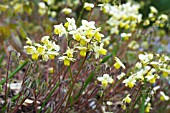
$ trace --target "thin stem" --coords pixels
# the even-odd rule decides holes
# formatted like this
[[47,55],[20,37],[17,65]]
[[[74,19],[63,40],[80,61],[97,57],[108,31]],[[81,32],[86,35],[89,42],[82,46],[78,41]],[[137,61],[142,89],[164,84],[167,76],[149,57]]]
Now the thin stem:
[[[87,57],[87,53],[80,67],[80,68],[76,76],[75,76],[75,79],[73,80],[73,83],[70,88],[67,94],[65,95],[64,99],[61,101],[61,103],[59,103],[59,105],[54,109],[54,111],[58,112],[59,109],[60,107],[66,99],[69,94],[72,93],[73,87],[74,87],[74,85],[76,83],[76,80],[77,80],[78,76],[80,74],[80,72],[83,66]],[[56,110],[57,110],[57,111]]]

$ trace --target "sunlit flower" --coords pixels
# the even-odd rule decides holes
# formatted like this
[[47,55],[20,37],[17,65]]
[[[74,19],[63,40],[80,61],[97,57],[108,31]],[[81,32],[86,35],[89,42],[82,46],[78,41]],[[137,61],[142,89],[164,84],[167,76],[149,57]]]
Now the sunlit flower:
[[108,74],[104,74],[103,77],[98,77],[97,80],[101,82],[103,87],[105,87],[109,84],[108,83],[112,84],[114,81]]
[[93,21],[88,22],[87,20],[82,20],[82,27],[81,25],[80,29],[86,29],[84,30],[92,29],[96,29],[95,24],[95,22]]
[[121,62],[119,58],[115,57],[116,63],[114,65],[115,68],[118,69],[121,67],[124,69],[125,69],[125,65]]
[[54,59],[56,55],[57,57],[59,55],[58,51],[47,51],[47,56],[48,54],[49,59]]

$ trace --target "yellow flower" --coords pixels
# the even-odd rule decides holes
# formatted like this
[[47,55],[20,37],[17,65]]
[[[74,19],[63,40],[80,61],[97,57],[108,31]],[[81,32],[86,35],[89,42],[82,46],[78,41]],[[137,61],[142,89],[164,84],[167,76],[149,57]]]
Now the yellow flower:
[[66,54],[69,58],[73,58],[74,49],[71,49],[68,47],[66,52],[63,54]]
[[70,61],[74,62],[76,60],[74,58],[70,58],[66,56],[63,56],[58,58],[59,60],[63,60],[64,62],[65,67],[66,66],[70,66]]
[[48,68],[48,70],[50,74],[54,73],[54,68],[52,67],[50,68]]
[[129,97],[130,95],[129,93],[123,100],[123,102],[128,103],[132,102],[131,101],[131,98]]
[[162,91],[160,91],[160,96],[161,94],[160,99],[162,101],[168,101],[169,100],[169,96],[165,95],[166,94]]
[[96,43],[94,43],[94,47],[95,57],[96,59],[99,58],[100,53],[102,55],[106,55],[107,51],[107,50],[103,48],[104,44],[102,42],[99,47],[98,45],[97,47]]
[[80,51],[80,56],[85,57],[86,56],[87,48],[88,47],[83,47],[79,46],[77,47]]
[[59,54],[58,51],[47,51],[47,54],[49,58],[53,60],[55,57],[56,56],[60,55]]
[[104,37],[104,35],[98,32],[97,31],[94,35],[95,41],[96,39],[99,43],[101,41],[101,37]]
[[33,46],[24,46],[24,47],[26,50],[27,54],[33,54],[34,52],[35,50],[36,52],[36,48]]
[[37,60],[39,55],[37,51],[34,51],[33,55],[32,53],[32,58],[33,60]]
[[125,65],[121,62],[119,58],[115,57],[116,63],[114,65],[115,68],[118,69],[121,67],[124,69],[125,69]]
[[134,87],[134,86],[136,82],[136,81],[135,77],[131,76],[128,77],[128,78],[123,81],[124,84],[125,82],[125,86],[127,86],[131,88]]
[[109,84],[108,83],[112,84],[114,81],[108,74],[104,74],[103,77],[98,77],[97,80],[101,82],[103,87],[105,87]]
[[63,25],[62,23],[59,25],[54,25],[54,29],[55,27],[54,32],[54,33],[60,36],[60,37],[64,34],[66,34],[66,30]]
[[44,36],[41,38],[41,42],[47,45],[48,45],[50,41],[49,40],[50,37],[48,36]]
[[69,8],[65,8],[61,11],[63,12],[67,15],[71,13],[73,11]]
[[152,104],[148,103],[145,109],[145,112],[151,112],[149,111],[153,108],[151,108],[151,105]]
[[31,45],[32,45],[32,40],[31,42],[30,38],[26,37],[27,41],[26,40],[26,44]]
[[93,7],[94,9],[94,4],[90,3],[85,2],[87,3],[84,4],[84,8],[88,11],[90,11]]
[[45,50],[48,48],[45,46],[43,46],[37,43],[35,43],[35,46],[39,47],[37,49],[37,50],[41,56],[42,55],[45,54]]

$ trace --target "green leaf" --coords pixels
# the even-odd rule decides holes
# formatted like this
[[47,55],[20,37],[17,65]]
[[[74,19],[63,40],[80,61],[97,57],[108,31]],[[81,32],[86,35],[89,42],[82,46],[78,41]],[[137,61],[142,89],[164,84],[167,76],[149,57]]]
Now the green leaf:
[[43,103],[41,107],[38,112],[39,113],[43,110],[42,109],[50,98],[55,91],[59,85],[59,83],[57,83],[53,90],[52,90]]
[[[10,75],[9,73],[8,79],[10,79],[20,70],[30,61],[28,60],[26,61],[22,64],[17,67]],[[6,82],[6,78],[4,78],[4,79],[0,81],[0,85],[2,85]]]

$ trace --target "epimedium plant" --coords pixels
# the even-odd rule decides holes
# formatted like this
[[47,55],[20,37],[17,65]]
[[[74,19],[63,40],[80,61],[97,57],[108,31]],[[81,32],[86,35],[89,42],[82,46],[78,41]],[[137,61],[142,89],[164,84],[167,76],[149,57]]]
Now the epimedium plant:
[[[155,49],[155,44],[162,45],[158,43],[162,38],[155,39],[158,35],[154,33],[158,32],[163,32],[163,28],[169,29],[168,15],[164,14],[159,14],[158,10],[153,6],[150,6],[150,10],[147,18],[143,19],[139,9],[141,8],[141,4],[131,1],[127,1],[126,3],[114,4],[107,0],[103,0],[95,2],[81,1],[68,2],[58,1],[58,6],[54,0],[45,0],[37,3],[38,8],[38,12],[43,18],[48,14],[50,20],[52,16],[53,30],[53,35],[47,34],[42,37],[39,42],[31,38],[26,37],[26,39],[23,53],[28,54],[31,58],[25,62],[21,61],[21,65],[9,77],[6,73],[6,78],[1,83],[1,85],[5,84],[5,100],[2,107],[2,111],[12,112],[23,111],[24,110],[34,112],[105,112],[138,112],[142,113],[147,112],[158,112],[163,109],[168,111],[169,95],[169,83],[170,65],[169,67],[170,58],[166,51],[160,51],[160,49]],[[8,92],[11,86],[8,80],[27,64],[28,64],[22,82],[19,86],[19,90],[10,101],[7,98]],[[80,3],[81,9],[77,18],[74,9],[74,7]],[[59,19],[55,20],[57,14],[56,10],[65,14],[60,16],[62,19],[61,24]],[[15,7],[23,7],[22,3],[16,5],[14,1]],[[60,9],[65,2],[67,7]],[[160,107],[161,104],[164,104],[164,108]],[[4,5],[4,6],[7,10],[8,6]],[[104,18],[99,18],[101,14]],[[99,13],[99,16],[95,16]],[[164,48],[169,48],[165,46]]]

